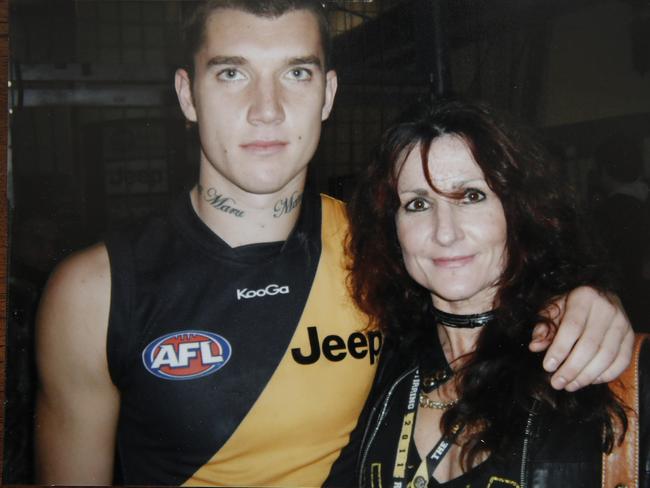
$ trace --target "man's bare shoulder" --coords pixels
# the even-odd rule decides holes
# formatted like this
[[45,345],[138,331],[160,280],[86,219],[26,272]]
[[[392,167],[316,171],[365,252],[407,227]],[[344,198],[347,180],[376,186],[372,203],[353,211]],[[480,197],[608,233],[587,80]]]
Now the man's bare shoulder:
[[79,348],[84,350],[83,356],[98,354],[100,358],[105,358],[104,349],[110,303],[111,280],[108,254],[103,244],[99,244],[75,253],[67,258],[55,268],[47,284],[39,308],[37,320],[39,338],[47,340],[50,345],[56,343],[65,348]]
[[108,255],[106,248],[102,243],[90,247],[72,254],[57,266],[51,275],[46,288],[45,297],[64,301],[60,304],[68,303],[73,304],[84,304],[88,299],[101,301],[105,294],[110,295],[110,267]]

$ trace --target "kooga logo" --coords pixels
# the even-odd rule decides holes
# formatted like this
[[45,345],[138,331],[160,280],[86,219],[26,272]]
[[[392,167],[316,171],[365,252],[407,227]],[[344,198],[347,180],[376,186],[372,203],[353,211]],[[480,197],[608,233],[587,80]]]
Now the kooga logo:
[[289,286],[279,286],[276,284],[269,284],[266,288],[262,288],[257,290],[248,290],[247,288],[241,289],[237,289],[237,300],[255,298],[269,296],[273,296],[279,294],[289,294]]

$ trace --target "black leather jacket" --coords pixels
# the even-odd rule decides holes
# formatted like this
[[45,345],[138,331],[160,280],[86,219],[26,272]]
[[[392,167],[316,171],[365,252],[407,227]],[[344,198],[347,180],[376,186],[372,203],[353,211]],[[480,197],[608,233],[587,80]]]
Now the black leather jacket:
[[[601,486],[600,427],[587,423],[570,423],[552,412],[533,407],[529,413],[527,422],[522,428],[522,440],[517,453],[511,457],[510,472],[518,473],[517,483],[520,488],[535,488],[582,487],[589,488]],[[409,381],[418,364],[410,347],[392,347],[388,341],[385,346],[374,386],[359,424],[353,434],[348,449],[358,449],[355,486],[375,488],[381,485],[371,481],[368,454],[392,409],[403,409],[403,402],[394,401],[393,394],[402,382]],[[639,468],[640,488],[650,488],[650,439],[648,409],[650,405],[650,348],[646,342],[639,362],[641,382],[640,401],[640,464]],[[390,480],[384,478],[384,487],[391,486]],[[471,488],[484,488],[478,485]]]

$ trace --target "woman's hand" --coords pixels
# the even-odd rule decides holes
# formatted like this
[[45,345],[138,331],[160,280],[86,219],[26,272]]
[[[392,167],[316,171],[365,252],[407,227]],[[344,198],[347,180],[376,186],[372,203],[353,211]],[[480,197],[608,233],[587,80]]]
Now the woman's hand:
[[553,374],[551,381],[553,388],[575,391],[587,385],[612,381],[624,371],[631,359],[634,334],[630,323],[617,296],[603,294],[590,287],[578,287],[557,301],[546,312],[558,326],[556,335],[544,324],[538,324],[533,331],[533,339],[529,346],[531,351],[538,352],[547,349],[543,364],[545,370]]

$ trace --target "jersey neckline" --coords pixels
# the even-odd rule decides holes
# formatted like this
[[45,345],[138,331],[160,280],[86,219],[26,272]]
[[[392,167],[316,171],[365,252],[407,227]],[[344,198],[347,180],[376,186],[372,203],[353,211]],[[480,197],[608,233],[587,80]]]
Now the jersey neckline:
[[321,205],[319,194],[306,187],[303,197],[299,216],[297,222],[286,241],[279,241],[247,244],[242,246],[232,247],[202,221],[193,208],[189,192],[180,195],[176,201],[172,211],[172,221],[181,234],[211,256],[224,257],[230,260],[251,264],[263,262],[270,260],[284,252],[288,252],[298,246],[303,246],[313,239],[320,239]]

